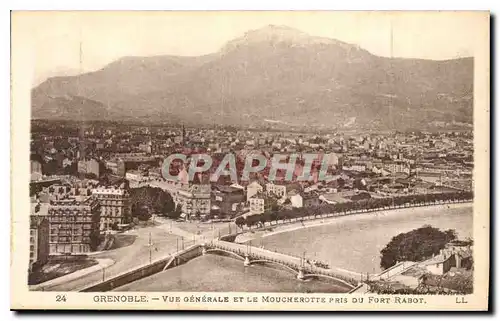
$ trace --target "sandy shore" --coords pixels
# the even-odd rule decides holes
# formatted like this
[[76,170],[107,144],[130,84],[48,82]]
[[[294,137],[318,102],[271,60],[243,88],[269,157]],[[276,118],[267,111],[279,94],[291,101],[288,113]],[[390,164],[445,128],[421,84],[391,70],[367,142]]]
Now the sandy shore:
[[277,234],[284,233],[311,227],[334,224],[338,224],[352,220],[369,219],[378,219],[382,217],[386,217],[400,215],[409,215],[417,211],[421,212],[430,211],[435,211],[436,209],[455,208],[461,208],[472,207],[472,202],[467,203],[443,204],[418,207],[403,208],[387,210],[383,210],[372,212],[354,214],[342,216],[330,217],[311,219],[306,219],[306,220],[271,226],[267,223],[265,228],[262,228],[246,232],[237,236],[235,242],[240,243],[244,243],[259,238],[266,237]]

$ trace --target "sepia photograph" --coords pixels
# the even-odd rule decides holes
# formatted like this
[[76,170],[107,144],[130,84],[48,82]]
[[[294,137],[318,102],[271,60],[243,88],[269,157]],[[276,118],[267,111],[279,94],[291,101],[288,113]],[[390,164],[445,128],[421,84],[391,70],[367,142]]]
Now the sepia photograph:
[[320,310],[488,310],[490,205],[489,192],[489,12],[279,11],[136,11],[12,11],[12,118],[11,309]]

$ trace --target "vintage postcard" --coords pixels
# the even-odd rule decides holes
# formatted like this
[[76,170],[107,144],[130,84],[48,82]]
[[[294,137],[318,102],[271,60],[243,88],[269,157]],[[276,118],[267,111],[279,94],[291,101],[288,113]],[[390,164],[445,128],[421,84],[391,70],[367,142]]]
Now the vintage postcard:
[[12,129],[11,309],[212,310],[350,311],[364,310],[488,310],[489,293],[489,137],[489,12],[335,12],[331,11],[165,12],[18,11],[12,13]]

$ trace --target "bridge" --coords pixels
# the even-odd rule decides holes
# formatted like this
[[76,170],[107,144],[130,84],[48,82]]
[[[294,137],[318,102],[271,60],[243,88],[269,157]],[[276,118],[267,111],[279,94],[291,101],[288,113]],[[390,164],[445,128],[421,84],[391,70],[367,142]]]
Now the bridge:
[[298,280],[304,280],[314,278],[325,278],[347,287],[353,289],[360,283],[365,275],[359,273],[336,268],[330,269],[326,269],[315,266],[311,264],[307,264],[303,258],[296,257],[264,249],[242,244],[234,243],[218,240],[212,240],[201,245],[203,255],[211,253],[228,255],[241,260],[245,266],[250,266],[260,264],[273,265],[281,268],[295,275]]

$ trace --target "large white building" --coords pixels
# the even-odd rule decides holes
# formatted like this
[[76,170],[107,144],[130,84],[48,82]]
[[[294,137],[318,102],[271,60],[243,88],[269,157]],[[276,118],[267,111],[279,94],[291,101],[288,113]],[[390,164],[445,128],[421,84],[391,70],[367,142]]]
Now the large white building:
[[410,173],[410,168],[406,163],[402,162],[390,162],[392,163],[388,163],[384,164],[384,168],[391,172],[392,173],[405,173],[409,175]]
[[247,201],[255,195],[263,192],[263,188],[258,182],[254,181],[248,185],[246,189],[247,189]]
[[271,183],[271,182],[266,184],[266,191],[268,194],[272,194],[280,198],[285,197],[286,197],[287,190],[285,185]]
[[260,194],[254,195],[248,200],[250,212],[253,214],[260,214],[264,213],[265,209],[265,199]]
[[293,193],[293,195],[290,195],[290,200],[292,207],[299,208],[303,207],[303,198],[300,193]]

